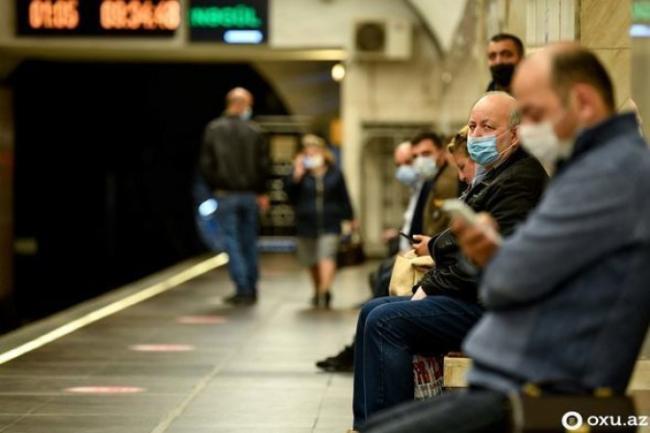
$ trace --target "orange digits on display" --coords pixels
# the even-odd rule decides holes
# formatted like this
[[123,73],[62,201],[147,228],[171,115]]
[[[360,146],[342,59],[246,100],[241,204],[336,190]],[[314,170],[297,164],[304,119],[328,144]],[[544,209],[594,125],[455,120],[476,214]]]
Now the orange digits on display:
[[178,0],[162,0],[155,5],[151,0],[104,0],[101,5],[100,10],[100,23],[103,29],[132,30],[136,30],[140,29],[153,30],[157,29],[174,30],[180,26],[181,13],[180,12],[180,4]]
[[29,24],[32,29],[74,29],[78,27],[80,19],[78,9],[78,0],[32,0],[29,5],[28,13],[29,15]]

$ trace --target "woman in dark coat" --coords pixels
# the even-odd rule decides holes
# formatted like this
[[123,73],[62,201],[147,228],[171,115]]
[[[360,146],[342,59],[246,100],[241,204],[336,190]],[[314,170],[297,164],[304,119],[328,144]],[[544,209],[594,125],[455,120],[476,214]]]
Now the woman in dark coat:
[[343,174],[336,166],[333,155],[328,150],[323,139],[314,135],[304,135],[302,142],[303,150],[295,159],[293,171],[285,180],[285,189],[295,210],[299,260],[309,270],[314,286],[313,306],[329,308],[332,296],[330,291],[336,272],[336,258],[342,221],[352,221],[353,213]]

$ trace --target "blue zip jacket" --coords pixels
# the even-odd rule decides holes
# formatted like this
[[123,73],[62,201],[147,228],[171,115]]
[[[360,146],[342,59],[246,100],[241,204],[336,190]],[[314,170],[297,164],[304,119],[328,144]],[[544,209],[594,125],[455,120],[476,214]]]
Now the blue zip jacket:
[[613,117],[578,135],[572,157],[561,167],[545,193],[539,206],[509,239],[505,241],[497,254],[485,269],[479,293],[488,311],[466,339],[464,349],[475,361],[467,379],[472,384],[506,392],[519,389],[527,381],[567,392],[588,392],[598,387],[608,387],[619,393],[625,391],[648,327],[650,316],[650,152],[640,134],[634,115],[627,114]]

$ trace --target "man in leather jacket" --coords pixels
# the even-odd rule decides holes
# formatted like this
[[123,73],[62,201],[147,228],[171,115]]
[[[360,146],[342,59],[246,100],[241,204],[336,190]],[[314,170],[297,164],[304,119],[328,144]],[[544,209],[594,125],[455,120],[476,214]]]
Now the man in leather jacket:
[[257,301],[258,262],[256,240],[258,224],[258,206],[264,210],[268,207],[268,198],[264,195],[269,168],[268,146],[258,126],[250,121],[253,101],[252,95],[245,88],[234,88],[226,95],[226,109],[224,115],[214,120],[207,125],[204,135],[200,161],[201,172],[219,202],[216,216],[222,232],[226,251],[229,255],[229,273],[236,287],[236,293],[225,301],[239,305],[250,305]]

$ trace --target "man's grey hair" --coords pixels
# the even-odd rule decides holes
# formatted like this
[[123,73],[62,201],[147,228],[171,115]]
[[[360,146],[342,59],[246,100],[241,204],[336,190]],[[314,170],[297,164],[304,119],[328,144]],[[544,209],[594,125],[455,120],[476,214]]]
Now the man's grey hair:
[[516,106],[510,113],[508,125],[512,128],[517,126],[521,123],[522,117],[521,112]]

